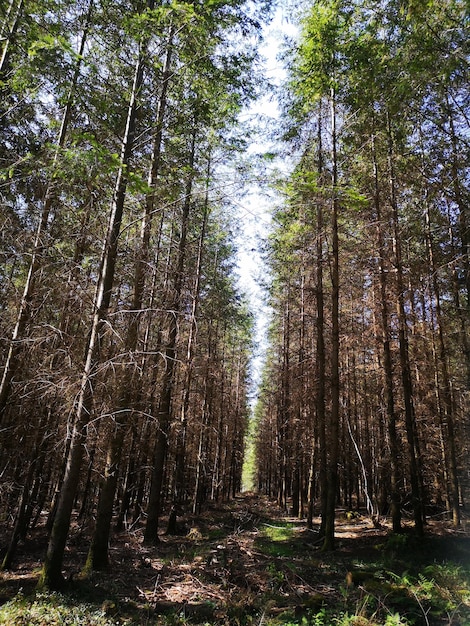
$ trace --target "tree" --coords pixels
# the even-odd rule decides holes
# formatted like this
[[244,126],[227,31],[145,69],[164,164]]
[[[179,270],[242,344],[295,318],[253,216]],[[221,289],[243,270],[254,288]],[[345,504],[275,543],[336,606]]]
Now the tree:
[[[86,429],[92,412],[93,392],[93,378],[99,364],[99,348],[102,341],[105,322],[110,304],[118,249],[118,245],[127,185],[127,171],[134,141],[139,91],[143,80],[144,62],[147,41],[143,41],[139,47],[129,105],[125,132],[123,137],[119,169],[117,175],[112,206],[109,218],[108,231],[104,244],[100,267],[100,275],[94,303],[94,314],[91,322],[79,397],[77,402],[76,413],[64,480],[62,486],[45,560],[39,584],[49,588],[56,588],[62,586],[62,560],[69,528],[73,505],[78,485],[86,437]],[[150,0],[149,9],[154,8]]]
[[[425,13],[417,6],[391,2],[372,11],[360,0],[346,7],[339,2],[319,2],[305,12],[301,36],[290,57],[286,137],[300,157],[288,183],[285,205],[274,214],[277,223],[268,253],[273,257],[273,349],[266,372],[279,382],[282,362],[292,363],[294,319],[311,319],[316,326],[316,342],[311,345],[306,375],[315,381],[313,419],[296,422],[298,396],[290,391],[289,406],[282,409],[290,418],[284,429],[295,429],[297,439],[310,430],[311,462],[308,524],[313,524],[315,498],[320,497],[323,533],[338,501],[347,506],[366,506],[373,518],[391,511],[394,532],[402,531],[402,512],[411,506],[417,535],[423,532],[427,505],[441,506],[443,492],[451,507],[454,523],[458,523],[459,461],[463,464],[464,448],[455,440],[455,429],[465,432],[465,422],[454,418],[465,404],[462,370],[457,365],[466,353],[466,333],[461,315],[463,303],[467,301],[465,275],[466,251],[456,262],[457,248],[465,243],[465,218],[459,201],[466,181],[453,139],[463,146],[466,122],[462,115],[469,96],[463,82],[466,44],[462,37],[467,11],[463,2],[430,3]],[[277,459],[266,447],[282,433],[275,417],[283,406],[280,395],[267,384],[260,399],[258,483],[271,494]],[[295,277],[315,268],[317,289],[308,310],[293,288]],[[281,341],[281,323],[289,310],[290,340]],[[288,459],[286,473],[295,475],[298,459]],[[329,487],[322,486],[321,467],[328,467]],[[290,390],[296,386],[292,364],[287,375]],[[303,222],[299,212],[313,209],[313,216]],[[438,327],[448,328],[443,345]],[[331,523],[324,547],[331,547]],[[460,280],[449,269],[458,263]],[[311,240],[317,240],[316,256],[312,254]],[[444,459],[443,470],[433,459]],[[323,155],[321,168],[315,155]],[[331,219],[324,211],[329,202]],[[322,273],[327,261],[330,272]],[[324,113],[328,103],[329,119]]]
[[[54,198],[54,179],[58,164],[61,149],[64,147],[71,118],[77,84],[82,66],[82,60],[89,28],[93,3],[90,2],[84,22],[83,31],[77,53],[77,58],[67,98],[57,139],[52,165],[52,172],[51,177],[46,186],[43,199],[43,206],[40,219],[36,230],[30,264],[18,313],[0,385],[0,420],[3,415],[9,397],[11,382],[18,368],[22,342],[27,324],[31,315],[31,302],[34,296],[35,284],[35,277],[39,270],[41,265],[42,256],[47,245],[47,229],[49,217]],[[9,45],[16,32],[21,14],[23,2],[20,2],[8,37],[5,42],[2,58],[1,67],[7,63],[7,56]]]

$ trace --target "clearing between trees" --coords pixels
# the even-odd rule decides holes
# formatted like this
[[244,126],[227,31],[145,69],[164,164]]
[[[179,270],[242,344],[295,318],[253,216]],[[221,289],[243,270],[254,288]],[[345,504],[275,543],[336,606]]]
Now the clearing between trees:
[[388,520],[383,519],[378,528],[361,512],[337,510],[337,549],[333,552],[321,552],[317,530],[319,520],[315,519],[315,530],[308,530],[304,521],[287,516],[267,497],[246,493],[227,503],[212,505],[201,515],[186,518],[178,536],[163,536],[157,547],[142,546],[143,524],[139,523],[114,536],[110,550],[111,570],[85,579],[81,575],[89,544],[89,528],[74,524],[64,563],[68,584],[62,593],[40,593],[35,591],[46,544],[42,530],[37,528],[19,549],[15,569],[2,573],[0,592],[0,624],[85,624],[89,626],[193,624],[250,625],[311,624],[317,626],[332,624],[364,626],[415,624],[464,626],[470,624],[470,541],[468,519],[457,531],[439,517],[429,521],[425,538],[418,538],[411,531],[392,535]]

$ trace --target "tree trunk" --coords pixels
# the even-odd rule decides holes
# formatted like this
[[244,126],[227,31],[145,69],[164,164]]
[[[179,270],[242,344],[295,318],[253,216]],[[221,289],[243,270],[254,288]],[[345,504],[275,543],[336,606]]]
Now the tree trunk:
[[[195,482],[193,508],[193,514],[200,512],[201,503],[205,500],[205,483],[204,479],[207,467],[207,434],[212,401],[212,382],[210,374],[210,368],[207,364],[203,385],[204,393],[203,400],[201,421],[198,446],[196,471]],[[209,329],[209,335],[207,341],[207,362],[211,364],[213,351],[212,326]]]
[[334,538],[335,510],[337,493],[338,475],[339,440],[340,406],[339,348],[340,339],[339,316],[339,246],[338,223],[339,204],[336,121],[336,95],[333,87],[331,95],[332,152],[332,191],[333,195],[332,208],[332,259],[331,276],[332,286],[331,305],[332,309],[331,358],[331,404],[329,426],[327,439],[329,451],[327,485],[326,513],[324,541],[322,547],[323,551],[333,550],[335,543]]
[[435,261],[434,249],[431,225],[431,219],[426,189],[425,207],[426,237],[431,275],[432,290],[434,295],[434,307],[437,328],[438,352],[434,351],[436,358],[435,364],[437,393],[443,438],[447,457],[448,473],[450,481],[450,501],[452,509],[453,526],[458,527],[460,523],[459,488],[456,454],[456,446],[454,430],[454,415],[451,386],[447,362],[447,352],[444,337],[440,292]]
[[187,238],[194,172],[193,171],[195,155],[196,129],[194,127],[192,138],[188,165],[189,173],[186,185],[182,216],[176,268],[174,276],[173,293],[173,299],[170,310],[170,326],[167,345],[165,351],[165,368],[158,411],[158,431],[154,453],[150,492],[147,513],[147,520],[144,535],[144,544],[149,545],[158,543],[158,527],[160,512],[161,489],[163,482],[163,473],[167,447],[167,439],[171,422],[171,411],[176,363],[176,357],[179,317],[184,266],[186,256]]
[[[326,419],[325,403],[326,393],[326,369],[324,305],[323,269],[324,255],[323,249],[324,241],[323,197],[319,197],[317,204],[316,245],[316,311],[317,315],[316,332],[316,369],[317,383],[315,409],[316,413],[316,421],[318,425],[319,461],[319,473],[321,508],[321,523],[320,536],[324,536],[326,516],[326,496],[327,492],[326,483],[327,470]],[[317,170],[320,187],[323,181],[323,167],[322,113],[320,100],[318,116],[318,159]],[[315,449],[315,437],[312,437],[312,466],[309,491],[309,514],[308,527],[312,528],[312,522],[315,491],[313,487],[314,476],[313,469],[313,457]]]
[[470,391],[470,343],[468,337],[468,321],[470,318],[470,215],[468,204],[464,199],[464,191],[461,184],[459,173],[458,155],[459,151],[453,116],[448,95],[446,95],[447,113],[448,115],[452,149],[450,163],[451,167],[452,181],[454,192],[454,199],[459,211],[459,232],[461,244],[460,255],[463,271],[463,281],[466,293],[466,306],[459,305],[457,309],[459,313],[461,328],[460,334],[464,356],[466,371],[466,385],[467,391]]
[[417,455],[417,443],[413,389],[409,357],[408,336],[408,329],[404,301],[403,265],[399,227],[399,220],[394,161],[394,149],[390,118],[388,115],[387,120],[388,144],[388,160],[390,183],[390,198],[392,213],[394,259],[396,275],[397,291],[397,306],[400,366],[405,410],[405,426],[407,439],[410,468],[410,476],[412,504],[416,532],[420,537],[424,532],[423,504],[420,483],[419,467]]
[[[200,294],[203,253],[209,208],[208,187],[206,187],[203,221],[198,247],[198,253],[196,265],[196,276],[193,294],[189,333],[186,350],[186,359],[184,365],[183,399],[181,407],[180,422],[178,426],[175,460],[175,476],[172,507],[173,514],[170,518],[167,529],[167,534],[174,534],[178,531],[176,525],[178,512],[181,506],[185,487],[184,472],[186,452],[186,436],[193,368],[193,358],[197,325],[197,317]],[[207,167],[207,185],[209,184],[210,170],[210,158]]]
[[[28,323],[30,319],[32,302],[35,290],[35,279],[42,262],[42,255],[47,248],[47,234],[48,220],[55,193],[52,174],[47,185],[40,219],[36,231],[28,274],[26,280],[14,329],[0,385],[0,424],[8,403],[13,379],[19,368],[22,348],[22,341]],[[91,21],[92,1],[90,1],[78,53],[77,61],[61,123],[56,145],[55,153],[52,165],[52,173],[57,169],[60,149],[64,147],[66,137],[72,114],[75,92],[80,73],[87,36]],[[8,40],[5,45],[4,54],[6,54]],[[20,12],[21,2],[17,12]]]
[[[20,0],[17,5],[17,0],[10,0],[10,2],[1,31],[1,35],[0,39],[3,43],[3,49],[0,58],[0,82],[3,83],[6,79],[7,72],[12,41],[14,41],[21,17],[23,12],[24,0]],[[4,87],[2,86],[0,93],[3,91]],[[11,18],[13,19],[9,24]]]
[[57,588],[63,585],[62,567],[63,555],[68,534],[74,501],[80,478],[80,474],[86,438],[86,428],[91,417],[93,398],[93,378],[99,365],[100,347],[103,336],[104,326],[110,303],[116,263],[119,237],[127,185],[127,171],[134,141],[138,96],[143,79],[144,51],[140,49],[135,71],[120,159],[121,164],[117,176],[112,207],[108,225],[108,231],[102,255],[99,280],[94,303],[95,311],[92,320],[79,396],[77,403],[75,420],[66,470],[60,494],[57,510],[39,583],[42,587]]
[[394,397],[393,375],[389,321],[389,314],[387,284],[387,270],[385,266],[386,252],[384,243],[383,224],[380,197],[379,175],[375,143],[375,137],[372,137],[372,150],[374,177],[374,198],[379,265],[378,269],[379,273],[380,293],[381,349],[383,357],[383,367],[385,387],[385,399],[387,415],[387,431],[390,456],[391,515],[393,532],[401,533],[401,500],[399,486],[400,482],[399,445],[396,424],[396,415]]
[[149,254],[151,225],[155,202],[155,190],[159,173],[163,124],[167,99],[167,90],[170,72],[173,33],[171,29],[164,68],[161,93],[159,103],[152,159],[148,176],[148,184],[151,190],[146,197],[144,213],[142,218],[141,239],[134,271],[134,292],[129,324],[125,341],[125,353],[129,354],[134,363],[125,365],[118,386],[121,397],[114,417],[115,427],[108,446],[107,461],[99,498],[96,523],[85,567],[87,573],[96,570],[105,569],[108,565],[108,551],[114,503],[124,439],[136,394],[134,391],[138,383],[135,359],[135,352],[138,344],[140,312],[142,307],[145,287],[145,277]]

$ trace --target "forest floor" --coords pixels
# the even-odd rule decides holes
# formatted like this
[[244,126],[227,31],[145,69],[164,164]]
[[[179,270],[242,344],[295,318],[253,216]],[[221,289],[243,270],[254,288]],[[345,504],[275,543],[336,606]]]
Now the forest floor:
[[202,514],[187,520],[186,534],[179,536],[162,536],[160,544],[151,548],[142,546],[142,528],[138,526],[114,536],[110,552],[111,570],[84,580],[80,575],[88,545],[87,529],[74,527],[67,550],[63,568],[70,581],[63,593],[40,593],[35,590],[45,546],[40,527],[19,548],[15,569],[0,575],[0,624],[112,626],[205,624],[274,626],[282,624],[375,626],[382,625],[470,626],[470,524],[465,520],[461,529],[453,530],[448,522],[434,520],[428,524],[425,538],[418,539],[410,532],[393,536],[386,520],[376,529],[367,516],[340,510],[337,517],[337,549],[333,552],[322,552],[317,530],[307,530],[304,522],[288,517],[266,498],[245,493],[229,503],[212,506]]

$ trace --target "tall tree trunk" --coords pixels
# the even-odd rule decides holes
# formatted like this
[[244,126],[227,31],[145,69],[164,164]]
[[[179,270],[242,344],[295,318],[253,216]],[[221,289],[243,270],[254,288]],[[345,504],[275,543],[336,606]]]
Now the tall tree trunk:
[[143,78],[144,58],[144,51],[141,46],[136,65],[120,159],[120,166],[117,176],[112,206],[108,224],[108,231],[102,254],[99,279],[94,302],[94,309],[81,383],[66,470],[44,564],[39,583],[41,587],[58,588],[63,584],[62,567],[63,556],[70,525],[73,506],[80,478],[80,473],[86,438],[87,426],[91,417],[93,400],[93,378],[96,373],[100,358],[100,346],[103,336],[104,328],[110,303],[118,249],[118,244],[127,186],[127,173],[134,140],[138,97]]
[[193,371],[193,359],[196,337],[198,308],[200,296],[202,263],[209,207],[208,187],[210,175],[210,158],[207,167],[207,179],[204,206],[203,222],[199,240],[196,267],[196,276],[192,299],[192,308],[190,318],[190,325],[185,358],[183,379],[183,396],[177,434],[175,461],[175,475],[172,507],[168,521],[167,534],[175,534],[177,530],[176,522],[179,509],[182,503],[185,488],[184,471],[186,456],[186,446],[187,424],[189,410],[191,386]]
[[[23,11],[24,0],[10,0],[10,2],[4,21],[2,25],[0,42],[1,40],[3,43],[3,48],[0,57],[0,82],[2,83],[6,80],[10,54],[11,50],[11,46],[15,38]],[[0,93],[2,93],[4,88],[3,85],[0,89]]]
[[405,411],[405,426],[407,439],[410,468],[410,476],[412,504],[416,533],[423,536],[424,530],[423,505],[420,485],[419,464],[417,456],[417,440],[412,380],[409,356],[408,337],[408,327],[406,318],[402,252],[401,245],[399,222],[398,203],[396,193],[395,160],[393,138],[390,117],[388,114],[387,121],[389,178],[390,184],[390,200],[392,212],[393,241],[397,291],[397,309],[400,365]]
[[385,397],[387,416],[387,424],[388,442],[390,453],[390,476],[392,529],[396,533],[401,532],[401,501],[399,485],[400,481],[399,442],[396,425],[396,414],[394,398],[393,371],[392,364],[390,330],[389,325],[389,312],[387,286],[387,270],[385,266],[386,252],[384,243],[383,224],[383,218],[381,209],[379,175],[375,142],[375,137],[372,137],[372,149],[374,184],[374,199],[377,243],[378,247],[380,295],[381,348],[383,357],[383,367],[385,387]]
[[[30,319],[32,302],[35,291],[35,279],[42,262],[42,255],[47,248],[47,232],[48,220],[55,194],[53,178],[52,174],[46,188],[41,215],[36,231],[29,268],[17,317],[0,385],[0,423],[3,417],[9,399],[12,381],[19,368],[22,348],[22,343],[27,325]],[[68,95],[56,144],[56,148],[52,165],[52,172],[57,170],[60,149],[64,147],[68,129],[71,119],[76,88],[81,68],[83,55],[91,21],[92,1],[90,1],[79,48],[77,60]],[[7,45],[8,41],[5,45],[5,52]]]
[[[317,383],[315,409],[316,413],[316,421],[318,425],[319,461],[319,473],[321,508],[321,523],[320,536],[324,536],[326,516],[326,499],[327,489],[326,485],[327,469],[326,420],[326,367],[324,305],[323,267],[324,259],[324,230],[323,207],[323,196],[317,200],[316,247],[316,311],[317,315],[316,330],[316,371]],[[318,132],[317,136],[318,148],[317,170],[320,188],[323,182],[323,139],[322,104],[320,100],[318,115]],[[309,514],[308,527],[312,528],[313,504],[314,493],[313,484],[314,473],[312,473],[310,481],[309,496]],[[314,436],[312,442],[312,472],[313,472],[313,457],[315,446]]]
[[0,569],[5,570],[11,568],[16,551],[19,539],[25,537],[29,520],[27,516],[28,506],[30,509],[31,495],[31,488],[35,472],[38,465],[42,465],[44,461],[44,451],[40,449],[44,446],[44,429],[47,425],[50,415],[41,421],[38,425],[33,448],[31,452],[29,464],[24,481],[18,505],[14,527],[7,550]]
[[[222,453],[223,431],[224,421],[223,404],[220,400],[225,394],[226,375],[223,366],[225,355],[226,344],[224,340],[226,331],[225,326],[222,333],[222,353],[220,357],[221,369],[220,379],[221,378],[218,407],[218,411],[214,411],[217,415],[217,424],[215,430],[215,438],[216,440],[214,453],[211,486],[211,500],[215,501],[219,501],[219,495],[221,482],[222,468]],[[214,400],[212,404],[214,407]]]
[[138,385],[138,371],[135,353],[138,344],[140,315],[144,297],[146,269],[149,255],[151,226],[155,203],[155,192],[160,165],[164,118],[167,100],[167,90],[171,66],[173,29],[172,27],[166,55],[156,125],[152,158],[148,176],[148,183],[150,190],[146,197],[144,213],[142,219],[140,243],[134,270],[132,310],[125,340],[125,351],[134,363],[125,365],[117,387],[121,395],[114,418],[115,427],[109,442],[105,472],[98,503],[96,523],[84,571],[105,569],[108,565],[108,550],[114,503],[124,439],[132,412],[131,405],[136,395],[135,390]]
[[470,392],[470,342],[468,336],[468,328],[470,316],[470,213],[468,205],[468,201],[464,201],[464,194],[460,178],[458,158],[459,150],[453,115],[448,94],[446,94],[446,100],[452,148],[450,161],[452,178],[452,183],[454,191],[454,199],[459,211],[459,227],[461,260],[463,272],[463,282],[465,286],[466,296],[466,307],[458,303],[457,310],[460,318],[461,330],[460,334],[465,361],[466,373],[466,388]]
[[[203,398],[201,423],[200,427],[195,481],[193,511],[194,514],[200,511],[200,507],[205,499],[205,475],[207,470],[208,430],[210,416],[212,413],[212,399],[213,395],[212,390],[213,382],[210,365],[213,363],[213,345],[217,343],[218,331],[218,326],[215,332],[215,338],[213,338],[213,328],[210,324],[207,341],[207,362],[203,385],[204,393]],[[214,266],[214,276],[216,275],[217,269],[217,256]]]
[[431,226],[430,209],[426,191],[425,204],[426,237],[431,275],[432,289],[434,296],[434,307],[437,328],[438,350],[434,352],[436,356],[436,361],[435,365],[438,401],[439,405],[438,409],[441,416],[441,423],[443,430],[444,445],[446,452],[449,479],[450,483],[450,501],[452,509],[453,526],[458,527],[460,523],[459,489],[454,420],[454,409],[452,399],[452,394],[447,362],[447,353],[444,335],[440,293]]
[[332,321],[331,344],[331,404],[329,426],[327,437],[329,451],[328,466],[326,514],[324,541],[322,547],[323,551],[334,550],[334,543],[335,511],[338,479],[340,405],[339,349],[340,338],[339,317],[339,243],[338,224],[339,200],[337,151],[336,108],[336,95],[333,87],[331,95],[332,164],[332,256],[331,279],[332,283],[331,308]]
[[290,434],[291,395],[290,384],[290,322],[291,318],[290,309],[290,300],[291,296],[290,285],[288,282],[285,298],[283,319],[281,381],[280,395],[281,394],[278,416],[279,452],[279,472],[278,505],[287,511],[287,501],[289,484],[290,464],[290,444],[289,440]]
[[161,492],[163,481],[163,473],[167,447],[167,442],[171,421],[171,407],[175,374],[179,316],[181,305],[181,295],[183,283],[183,275],[187,244],[187,236],[191,203],[191,197],[194,175],[195,146],[196,140],[196,127],[192,135],[188,166],[189,172],[186,184],[182,215],[176,268],[174,276],[172,304],[170,310],[170,325],[167,344],[165,350],[165,369],[162,382],[162,388],[158,410],[158,430],[154,453],[150,492],[147,513],[147,520],[144,535],[144,544],[149,545],[158,543],[158,528],[160,512]]

